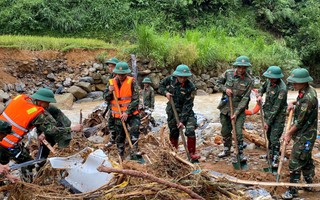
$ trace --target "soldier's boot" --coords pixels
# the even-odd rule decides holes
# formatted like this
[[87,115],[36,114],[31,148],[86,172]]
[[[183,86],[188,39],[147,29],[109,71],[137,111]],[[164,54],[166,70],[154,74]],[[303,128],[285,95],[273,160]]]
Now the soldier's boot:
[[280,148],[279,146],[275,146],[274,148],[273,146],[272,153],[272,157],[270,155],[270,158],[272,158],[272,163],[271,164],[273,168],[278,168],[279,158],[280,153],[278,152],[280,152]]
[[110,148],[111,147],[115,144],[116,136],[116,135],[114,131],[111,132],[110,130],[110,138],[109,142],[105,145],[106,148]]
[[191,160],[193,161],[197,161],[201,156],[196,154],[196,137],[188,137],[187,140],[187,145]]
[[243,142],[242,141],[238,143],[239,156],[240,162],[244,162],[243,163],[247,162],[247,158],[244,154],[243,151],[244,147],[243,146]]
[[[290,186],[286,192],[281,195],[282,198],[286,200],[290,200],[293,199],[293,198],[298,196],[298,191],[297,187],[294,187]],[[299,183],[300,177],[300,170],[299,172],[297,171],[292,171],[294,172],[290,172],[290,183]]]
[[223,151],[218,154],[218,157],[221,158],[225,157],[230,156],[231,152],[230,154],[230,148],[225,146]]
[[170,141],[172,146],[177,149],[178,149],[178,138],[176,138],[170,137]]
[[[310,176],[304,176],[304,178],[307,184],[312,184],[313,182],[313,178]],[[314,191],[313,188],[309,187],[303,187],[303,190],[309,192],[313,192]]]

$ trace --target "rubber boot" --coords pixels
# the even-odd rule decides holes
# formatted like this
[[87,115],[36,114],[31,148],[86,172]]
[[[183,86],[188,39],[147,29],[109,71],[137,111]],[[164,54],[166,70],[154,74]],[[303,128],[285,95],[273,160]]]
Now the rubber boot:
[[[293,199],[293,198],[298,196],[298,189],[295,187],[290,186],[288,190],[284,193],[283,193],[281,197],[284,199],[288,200]],[[300,170],[299,172],[297,171],[292,171],[294,172],[290,172],[290,183],[299,183],[300,177]]]
[[244,162],[243,163],[247,162],[247,158],[248,157],[244,156],[243,151],[244,147],[243,149],[243,142],[242,141],[238,143],[238,147],[239,153],[240,162]]
[[170,141],[172,146],[177,149],[178,149],[178,138],[176,138],[170,137]]
[[272,158],[272,162],[271,164],[273,168],[278,168],[278,166],[279,160],[278,162],[279,156],[279,152],[280,148],[277,146],[276,145],[273,149],[273,157],[270,158]]
[[[308,177],[305,176],[304,178],[307,184],[312,184],[313,182],[313,178],[308,176]],[[313,192],[313,188],[309,187],[303,187],[303,190],[309,192]]]
[[195,155],[196,149],[196,138],[194,137],[188,137],[187,140],[187,145],[191,160],[195,161],[199,159],[202,156],[200,156],[196,154]]
[[230,156],[230,148],[228,147],[224,147],[224,150],[218,154],[218,157],[221,158],[225,157]]

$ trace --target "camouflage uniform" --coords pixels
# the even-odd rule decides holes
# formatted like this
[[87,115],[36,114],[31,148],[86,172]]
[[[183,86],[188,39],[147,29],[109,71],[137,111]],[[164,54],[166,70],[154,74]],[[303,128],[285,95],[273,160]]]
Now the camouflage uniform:
[[[221,133],[224,140],[225,154],[228,155],[230,154],[230,150],[232,143],[232,128],[230,116],[230,109],[228,97],[226,93],[226,89],[231,89],[233,93],[233,98],[234,113],[236,116],[236,133],[237,137],[239,154],[242,159],[243,157],[243,137],[242,130],[246,117],[245,110],[248,106],[250,98],[250,94],[253,87],[253,80],[251,76],[247,72],[242,76],[238,76],[235,69],[229,69],[222,74],[218,79],[216,85],[216,89],[223,92],[222,98],[218,108],[220,111],[220,121],[222,125]],[[218,157],[223,157],[222,155]]]
[[[46,136],[46,140],[53,146],[55,145],[57,141],[60,141],[60,147],[67,147],[71,139],[71,122],[69,119],[60,109],[53,105],[48,105],[50,106],[44,110],[46,110],[45,115],[51,115],[52,117],[55,121],[57,127],[59,127],[58,130],[61,131],[56,133],[60,133],[60,136],[52,136],[48,134]],[[50,152],[50,151],[44,144],[43,147],[41,158],[47,158]],[[37,130],[38,134],[42,134],[41,133],[38,127]],[[36,120],[40,121],[40,119],[36,119],[41,117],[40,115],[34,120]],[[53,126],[54,122],[52,120],[51,126]],[[47,120],[51,120],[50,117],[47,117]],[[49,123],[48,126],[50,126]],[[54,138],[56,137],[57,139]]]
[[278,161],[280,146],[280,142],[279,140],[283,132],[285,123],[286,116],[287,102],[287,89],[286,85],[282,79],[277,79],[277,83],[273,84],[268,80],[263,84],[259,90],[259,97],[266,93],[266,97],[265,102],[263,106],[264,116],[265,122],[268,126],[267,134],[267,138],[269,142],[269,157],[273,159],[273,164],[276,164]]
[[[168,92],[172,94],[172,97],[175,104],[180,121],[184,124],[186,128],[185,135],[188,137],[195,137],[196,117],[193,110],[194,101],[196,90],[195,85],[189,80],[186,81],[184,85],[180,84],[175,76],[170,76],[163,79],[160,83],[159,88],[159,92],[164,95]],[[177,127],[177,123],[175,119],[171,104],[168,101],[166,111],[168,117],[167,120],[170,131],[170,138],[178,139],[179,135],[179,130]]]
[[[108,127],[110,135],[109,143],[107,144],[109,147],[116,142],[116,137],[117,137],[115,129],[115,120],[113,116],[112,117],[111,106],[108,102],[107,111],[108,113],[109,111],[108,122]],[[109,81],[106,86],[106,90],[104,92],[103,97],[107,103],[106,97],[108,94]],[[109,76],[109,80],[113,79],[115,76],[112,72]]]
[[[138,144],[137,142],[139,138],[139,133],[140,119],[139,115],[130,115],[132,113],[136,110],[137,110],[139,103],[139,88],[135,80],[133,80],[132,85],[132,98],[130,103],[126,111],[129,115],[127,119],[126,123],[128,128],[128,131],[130,134],[132,144],[134,144],[135,148],[138,148]],[[126,136],[122,125],[121,119],[115,118],[114,117],[115,125],[115,132],[117,136],[116,142],[120,156],[124,156],[124,148]],[[109,92],[109,88],[106,88],[105,95],[105,100],[109,102],[109,105],[111,100],[113,100],[113,94]],[[116,78],[119,88],[121,87],[121,83],[117,77]]]
[[301,171],[307,183],[312,183],[315,172],[315,168],[312,157],[312,151],[317,135],[318,111],[318,103],[317,94],[314,88],[309,86],[299,92],[295,109],[293,125],[295,125],[298,129],[292,136],[294,143],[291,153],[289,165],[290,172],[294,175],[291,177],[290,175],[290,182],[299,182]]
[[143,104],[144,108],[147,108],[154,109],[154,104],[155,100],[154,97],[155,93],[154,95],[154,90],[152,86],[147,87],[149,88],[144,88],[142,91],[143,100],[144,106]]

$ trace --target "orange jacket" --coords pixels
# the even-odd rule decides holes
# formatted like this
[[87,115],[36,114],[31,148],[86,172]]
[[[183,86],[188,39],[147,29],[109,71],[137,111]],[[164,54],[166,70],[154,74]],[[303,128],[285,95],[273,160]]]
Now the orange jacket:
[[11,148],[15,146],[29,130],[33,128],[34,127],[29,127],[29,124],[35,117],[44,112],[44,108],[43,108],[32,103],[31,98],[24,94],[20,94],[22,95],[19,95],[13,99],[11,101],[8,105],[4,111],[0,116],[0,119],[6,121],[12,125],[12,129],[15,133],[8,134],[0,143],[0,145],[6,148]]
[[[117,82],[115,78],[110,81],[110,84],[114,86],[114,90],[117,98],[118,98],[118,102],[120,107],[121,112],[120,114],[119,112],[116,101],[114,98],[111,102],[111,108],[113,116],[113,117],[118,118],[120,118],[121,113],[122,113],[126,111],[132,99],[132,85],[133,77],[131,77],[127,76],[127,77],[123,82],[121,86],[121,88],[119,88]],[[139,113],[139,112],[140,111],[136,110],[131,114],[134,115],[135,115]]]

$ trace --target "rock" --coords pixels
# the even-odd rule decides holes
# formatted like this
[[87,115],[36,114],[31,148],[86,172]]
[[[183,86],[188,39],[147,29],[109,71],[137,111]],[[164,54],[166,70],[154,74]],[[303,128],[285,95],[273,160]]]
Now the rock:
[[103,92],[101,91],[93,91],[95,92],[91,92],[87,94],[87,98],[90,98],[95,99],[99,98],[103,96]]
[[87,97],[85,98],[83,98],[76,101],[76,103],[90,102],[91,102],[95,99]]
[[203,90],[199,89],[196,91],[196,95],[199,96],[205,96],[210,95]]
[[95,80],[91,77],[81,77],[79,80],[79,82],[88,82],[92,84],[94,81]]
[[69,93],[65,93],[63,94],[57,94],[56,93],[55,98],[57,102],[58,103],[51,103],[61,109],[71,109],[75,98],[73,94]]
[[253,143],[251,143],[247,145],[246,148],[247,149],[252,150],[256,148],[256,145]]
[[99,144],[104,143],[104,138],[100,136],[94,135],[92,136],[91,136],[87,139],[90,141],[96,144]]
[[75,84],[75,85],[80,87],[85,90],[85,91],[89,93],[90,91],[91,93],[91,84],[87,82],[79,82]]
[[5,108],[5,104],[2,102],[0,102],[0,115],[4,110]]
[[96,90],[99,91],[104,91],[106,89],[106,85],[104,84],[96,84],[95,87]]
[[2,103],[4,99],[5,101],[9,100],[10,97],[8,93],[7,93],[2,90],[0,90],[0,98]]
[[15,90],[19,93],[21,93],[25,91],[24,88],[25,88],[25,84],[23,83],[15,83]]
[[63,86],[68,87],[70,87],[72,84],[72,79],[68,77],[67,77],[63,83]]
[[210,75],[206,74],[201,74],[201,78],[206,81],[210,79]]
[[81,88],[77,86],[72,86],[66,91],[73,94],[76,99],[80,99],[86,97],[87,93],[86,91]]
[[47,75],[47,78],[52,81],[55,81],[56,79],[55,75],[52,73],[51,73]]

